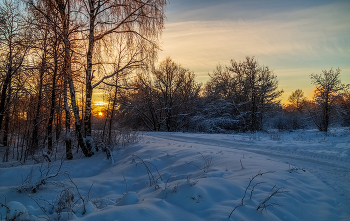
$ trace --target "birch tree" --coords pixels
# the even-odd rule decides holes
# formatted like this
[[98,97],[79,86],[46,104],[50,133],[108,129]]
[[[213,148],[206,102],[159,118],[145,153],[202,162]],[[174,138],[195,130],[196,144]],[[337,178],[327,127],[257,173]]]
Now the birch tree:
[[[54,26],[53,35],[51,39],[52,51],[51,50],[53,63],[52,66],[52,76],[51,83],[52,81],[51,90],[51,99],[50,110],[47,128],[48,146],[48,154],[52,153],[53,147],[53,126],[55,113],[59,114],[57,108],[60,105],[57,105],[57,96],[59,88],[58,86],[59,72],[60,51],[61,47],[60,39],[57,31],[57,27]],[[56,124],[56,128],[58,129],[59,125],[60,124]],[[69,152],[68,150],[68,154],[70,155]]]
[[[77,2],[72,0],[39,0],[35,2],[33,1],[29,2],[32,8],[40,13],[50,22],[52,26],[56,26],[63,43],[64,58],[63,59],[62,72],[64,76],[64,81],[67,85],[69,89],[70,99],[70,103],[72,107],[74,115],[75,126],[78,143],[84,154],[84,155],[88,157],[94,155],[90,148],[89,150],[87,147],[83,136],[79,108],[77,104],[76,94],[74,85],[72,69],[72,59],[73,55],[72,44],[71,40],[76,36],[79,29],[82,25],[77,22],[77,17],[79,13],[74,13],[74,10],[77,10]],[[70,135],[66,130],[66,136],[67,152],[69,149],[69,143]],[[70,116],[67,116],[68,112],[66,112],[66,119],[70,119]],[[68,99],[64,99],[64,101],[68,101]],[[68,96],[65,93],[64,96]],[[66,107],[69,104],[65,104]]]
[[[88,46],[86,54],[86,94],[85,117],[84,121],[86,141],[88,150],[92,149],[91,124],[91,104],[93,89],[106,80],[127,69],[135,68],[145,64],[150,61],[154,60],[158,46],[158,38],[162,31],[164,20],[164,8],[166,4],[166,0],[120,0],[116,1],[106,0],[85,0],[82,2],[88,21],[88,27],[87,36]],[[124,57],[118,61],[123,61],[117,70],[113,70],[111,73],[107,73],[95,81],[93,81],[94,77],[94,50],[96,43],[105,39],[110,36],[119,36],[121,35],[125,36],[125,41],[119,43],[124,45],[130,52],[129,56]]]

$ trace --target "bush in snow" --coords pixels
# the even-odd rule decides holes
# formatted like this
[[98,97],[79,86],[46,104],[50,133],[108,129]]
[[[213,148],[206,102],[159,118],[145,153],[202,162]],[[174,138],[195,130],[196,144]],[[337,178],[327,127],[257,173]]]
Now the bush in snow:
[[244,118],[240,115],[235,112],[235,104],[224,99],[214,99],[208,98],[202,100],[201,104],[199,105],[197,114],[191,117],[188,125],[184,130],[200,132],[219,133],[225,133],[235,131],[239,131],[243,129],[244,125]]
[[11,202],[3,204],[4,203],[0,203],[0,218],[1,220],[10,221],[34,221],[38,220],[37,217],[34,216],[29,214],[27,209],[22,203],[15,201],[11,201]]
[[[260,172],[250,178],[249,182],[246,188],[245,189],[244,194],[239,204],[234,207],[234,208],[229,215],[228,218],[232,218],[231,217],[234,211],[238,208],[242,206],[243,206],[247,205],[244,203],[247,195],[249,194],[250,195],[249,199],[251,200],[253,195],[254,190],[260,185],[267,183],[266,181],[260,182],[255,182],[254,184],[255,179],[269,173],[274,173],[274,171],[268,171],[266,172]],[[261,211],[266,210],[267,207],[275,206],[277,205],[279,206],[280,204],[274,202],[270,202],[271,198],[278,194],[289,192],[284,190],[284,188],[276,188],[276,184],[275,186],[273,186],[267,197],[262,200],[258,205],[256,209]],[[250,194],[248,193],[249,191],[250,189]]]
[[35,193],[41,186],[46,185],[49,181],[58,176],[62,174],[61,169],[63,164],[63,160],[61,160],[59,166],[55,166],[49,162],[47,163],[42,163],[39,165],[34,165],[26,177],[23,181],[21,185],[17,187],[17,191],[21,193],[22,192],[30,192]]
[[273,129],[277,129],[280,131],[289,131],[301,129],[306,129],[310,127],[313,128],[313,124],[311,119],[308,113],[298,113],[292,112],[281,111],[277,112],[273,112],[275,113],[272,115],[267,116],[265,121],[264,124],[264,129],[266,130]]
[[239,121],[226,116],[215,118],[206,118],[202,116],[196,116],[191,119],[191,121],[189,129],[191,131],[201,132],[216,133],[226,133],[239,128]]

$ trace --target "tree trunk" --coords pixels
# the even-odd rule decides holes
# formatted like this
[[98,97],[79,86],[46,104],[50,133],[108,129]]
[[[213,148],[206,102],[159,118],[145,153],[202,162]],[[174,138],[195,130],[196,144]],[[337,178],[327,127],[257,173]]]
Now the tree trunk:
[[327,89],[326,93],[325,97],[326,96],[325,104],[324,108],[323,119],[322,125],[323,123],[323,131],[326,132],[328,131],[329,119],[329,95],[331,92],[330,93],[328,89]]
[[42,104],[42,93],[43,79],[45,70],[46,62],[46,52],[44,52],[40,69],[39,81],[38,90],[38,98],[36,110],[35,115],[33,121],[33,129],[31,147],[31,154],[34,154],[35,149],[37,149],[39,140],[38,137],[38,133],[40,125],[39,120],[40,111]]
[[[60,108],[58,112],[57,110],[56,116],[57,120],[56,118],[56,129],[55,127],[56,142],[57,142],[61,136],[62,126],[62,114],[61,110],[62,104],[62,93],[59,93],[58,103],[58,107]],[[64,84],[64,81],[63,82]],[[64,104],[63,105],[64,107]]]
[[64,86],[64,104],[65,116],[66,120],[65,123],[66,131],[65,135],[66,151],[66,158],[69,160],[73,159],[71,141],[70,122],[71,121],[70,110],[68,103],[67,86],[68,81],[66,76],[65,75]]
[[[3,139],[2,143],[6,150],[5,151],[4,160],[3,158],[4,162],[8,162],[9,148],[8,140],[9,132],[10,117],[9,108],[5,111],[5,119],[4,132]],[[12,90],[11,86],[9,86],[8,89],[8,95],[6,101],[7,104],[11,103],[10,102]],[[11,82],[10,83],[11,85]]]
[[79,113],[79,109],[76,102],[74,86],[73,81],[71,77],[71,74],[69,74],[68,80],[70,92],[71,100],[71,104],[72,106],[75,119],[75,123],[76,133],[78,141],[79,146],[81,147],[83,152],[86,157],[89,157],[93,155],[93,153],[87,146],[84,140],[84,138],[82,134],[81,120],[80,119]]
[[[88,149],[84,141],[82,134],[81,122],[79,114],[79,109],[76,102],[74,85],[72,76],[71,63],[71,51],[69,37],[69,21],[70,21],[68,17],[69,13],[65,14],[65,10],[61,11],[61,15],[63,22],[63,32],[65,52],[64,57],[64,72],[65,76],[67,79],[70,91],[71,101],[71,106],[72,106],[75,119],[75,123],[76,133],[78,141],[78,143],[83,152],[86,157],[89,157],[93,155],[93,154],[90,149]],[[68,8],[70,7],[68,4]]]
[[58,61],[57,52],[55,49],[54,54],[54,70],[52,80],[52,86],[51,103],[50,112],[47,130],[48,144],[48,154],[50,154],[52,152],[53,148],[53,136],[52,132],[54,115],[55,113],[56,95],[56,78],[58,70]]
[[92,138],[91,119],[91,109],[92,111],[91,104],[92,95],[93,89],[92,91],[91,81],[87,82],[89,81],[87,79],[86,86],[86,93],[85,95],[86,97],[84,123],[85,131],[86,145],[89,150],[93,149],[92,148],[93,143]]
[[7,95],[8,86],[9,87],[11,87],[11,82],[12,74],[12,50],[10,49],[9,59],[8,64],[8,68],[3,85],[1,94],[0,103],[0,129],[1,131],[3,118],[5,114],[5,107],[6,97],[10,95]]
[[119,77],[117,73],[116,80],[115,85],[116,85],[115,89],[115,93],[114,95],[112,107],[109,120],[108,138],[108,140],[110,143],[112,138],[111,135],[112,127],[114,115],[115,106],[117,102],[118,88],[118,77]]
[[86,95],[85,112],[85,116],[84,120],[85,132],[86,144],[88,149],[91,150],[93,144],[91,126],[91,103],[93,90],[92,83],[93,76],[92,67],[92,63],[93,59],[92,58],[95,42],[94,36],[94,32],[95,24],[94,25],[95,17],[94,2],[90,0],[89,2],[90,8],[90,13],[89,11],[90,18],[89,35],[89,39],[87,55],[86,81],[86,90],[85,97]]

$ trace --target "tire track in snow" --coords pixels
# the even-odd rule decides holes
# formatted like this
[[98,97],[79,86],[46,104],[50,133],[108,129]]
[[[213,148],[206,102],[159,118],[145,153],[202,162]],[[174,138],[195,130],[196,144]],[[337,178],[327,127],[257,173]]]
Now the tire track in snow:
[[333,189],[340,197],[341,201],[339,205],[344,208],[344,211],[350,211],[350,162],[344,161],[342,158],[334,156],[327,157],[326,155],[307,151],[307,149],[302,151],[289,151],[279,147],[278,150],[263,145],[264,141],[263,141],[255,147],[253,147],[254,144],[248,144],[245,142],[235,140],[229,141],[220,139],[214,136],[210,138],[204,138],[193,136],[184,136],[179,134],[169,133],[148,133],[145,135],[176,141],[209,145],[213,145],[225,148],[241,150],[270,157],[291,165],[297,168],[302,168],[307,170],[316,176],[320,180]]

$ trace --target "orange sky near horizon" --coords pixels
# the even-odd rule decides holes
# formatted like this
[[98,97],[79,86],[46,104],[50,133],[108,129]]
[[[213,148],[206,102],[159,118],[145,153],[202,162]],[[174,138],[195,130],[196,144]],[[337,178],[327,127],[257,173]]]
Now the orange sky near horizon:
[[247,56],[255,56],[260,65],[267,66],[273,70],[279,81],[279,89],[283,89],[282,102],[286,103],[290,94],[297,89],[302,89],[308,98],[312,98],[314,87],[311,83],[310,74],[320,74],[324,70],[341,68],[341,82],[350,85],[350,1],[333,1],[321,0],[307,1],[249,0],[245,1],[237,0],[220,0],[216,1],[202,0],[195,0],[190,2],[185,0],[170,1],[166,14],[168,18],[165,27],[161,41],[162,52],[159,57],[160,61],[169,56],[174,60],[195,73],[198,81],[204,83],[209,80],[208,73],[212,72],[218,64],[229,65],[231,59],[242,60]]
[[[159,62],[169,57],[195,73],[197,82],[206,83],[209,79],[208,73],[212,72],[218,64],[229,65],[231,59],[242,60],[247,56],[254,56],[260,65],[267,66],[274,72],[279,82],[279,89],[285,90],[280,98],[284,104],[288,103],[287,99],[293,91],[301,88],[308,99],[312,99],[315,86],[311,84],[310,74],[321,74],[323,70],[341,68],[341,82],[350,85],[350,0],[297,0],[291,1],[269,0],[176,0],[169,3],[166,12],[167,19],[160,42],[161,50],[159,54]],[[99,110],[106,107],[102,94],[96,89],[93,98],[95,110]]]

